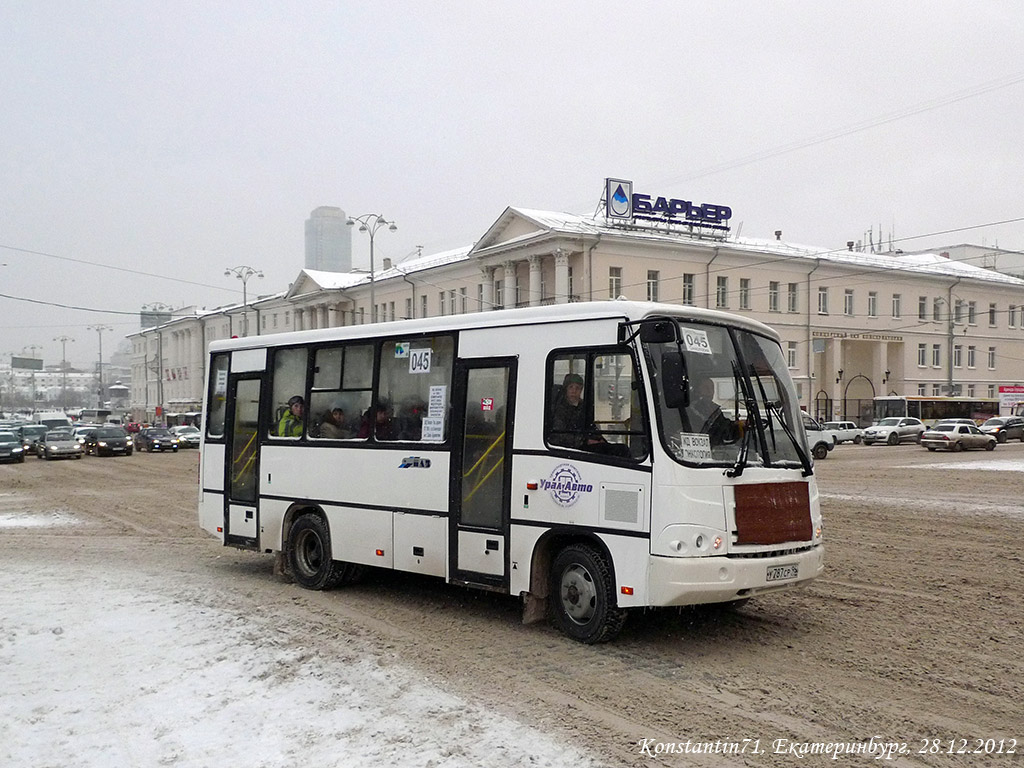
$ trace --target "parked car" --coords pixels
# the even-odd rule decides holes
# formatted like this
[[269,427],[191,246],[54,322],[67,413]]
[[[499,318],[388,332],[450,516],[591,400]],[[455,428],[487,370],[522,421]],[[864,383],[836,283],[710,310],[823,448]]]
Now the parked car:
[[863,440],[864,430],[851,421],[834,421],[832,422],[826,422],[823,426],[825,430],[832,433],[836,444],[847,442],[852,442],[859,445]]
[[959,451],[972,448],[982,448],[992,451],[996,446],[997,440],[993,435],[982,433],[977,426],[951,423],[938,423],[924,433],[921,442],[930,452],[941,448],[953,451]]
[[23,448],[25,453],[35,453],[36,449],[36,442],[44,436],[47,430],[46,426],[39,424],[27,424],[18,428],[18,434],[22,442]]
[[133,451],[133,445],[123,428],[116,426],[101,426],[93,429],[87,435],[85,445],[85,452],[98,456],[131,455]]
[[168,429],[161,427],[142,428],[135,436],[134,441],[136,449],[149,452],[170,450],[176,453],[179,447],[179,441]]
[[865,429],[863,437],[865,444],[870,445],[876,442],[882,442],[892,446],[902,442],[919,442],[921,436],[926,430],[924,423],[919,419],[911,417],[890,417],[883,419],[876,424]]
[[188,425],[183,425],[170,428],[170,432],[178,438],[180,447],[185,448],[189,447],[194,448],[199,448],[201,440],[201,433],[199,429],[194,426]]
[[835,444],[831,434],[823,429],[820,423],[805,412],[802,413],[804,429],[807,435],[808,444],[812,456],[817,460],[822,460],[827,458],[829,452],[834,448]]
[[75,438],[73,431],[69,429],[49,429],[45,435],[36,442],[36,455],[41,459],[49,460],[59,458],[69,458],[82,459],[82,447]]
[[981,425],[979,429],[984,433],[994,436],[999,443],[1004,443],[1009,439],[1017,439],[1024,442],[1024,418],[1017,416],[1012,416],[1008,417],[994,417],[989,419]]
[[24,450],[21,438],[13,432],[0,432],[0,461],[7,461],[24,463]]

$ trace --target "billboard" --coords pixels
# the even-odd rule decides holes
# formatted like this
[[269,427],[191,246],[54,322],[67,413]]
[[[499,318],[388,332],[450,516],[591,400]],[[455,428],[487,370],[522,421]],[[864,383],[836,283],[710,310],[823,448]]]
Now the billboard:
[[43,360],[35,358],[27,358],[12,356],[11,359],[11,367],[30,370],[43,370]]

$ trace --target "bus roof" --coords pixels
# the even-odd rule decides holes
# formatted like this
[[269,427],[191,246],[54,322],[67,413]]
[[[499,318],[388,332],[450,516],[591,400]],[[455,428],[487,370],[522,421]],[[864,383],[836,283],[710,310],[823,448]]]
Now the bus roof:
[[634,321],[653,316],[668,316],[740,327],[779,340],[779,335],[770,327],[756,320],[726,312],[684,305],[617,300],[583,302],[480,312],[455,315],[354,325],[218,340],[210,343],[209,348],[212,352],[337,340],[409,335],[446,331],[573,322],[608,319]]

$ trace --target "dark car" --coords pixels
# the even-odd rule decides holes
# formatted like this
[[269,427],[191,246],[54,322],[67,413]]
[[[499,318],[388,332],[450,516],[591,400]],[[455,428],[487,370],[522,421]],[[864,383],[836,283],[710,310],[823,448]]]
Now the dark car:
[[1007,417],[994,417],[987,420],[981,425],[980,430],[984,433],[994,436],[999,443],[1004,443],[1009,439],[1017,439],[1024,442],[1024,418],[1017,416],[1011,416]]
[[21,439],[25,453],[36,453],[36,444],[45,434],[48,428],[44,425],[38,424],[33,424],[29,425],[24,425],[18,428],[18,434]]
[[123,428],[114,426],[101,426],[87,433],[84,446],[86,452],[98,456],[131,455],[133,451],[133,445]]
[[25,454],[21,438],[13,432],[0,432],[0,461],[10,461],[23,463]]
[[174,452],[178,452],[179,444],[178,438],[171,434],[167,428],[155,427],[141,429],[134,437],[135,446],[139,451],[144,450],[148,452],[169,450]]

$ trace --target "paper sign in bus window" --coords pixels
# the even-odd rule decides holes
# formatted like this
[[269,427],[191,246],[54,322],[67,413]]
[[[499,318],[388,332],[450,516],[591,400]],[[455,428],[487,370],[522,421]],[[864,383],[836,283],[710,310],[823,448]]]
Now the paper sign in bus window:
[[409,350],[409,374],[417,374],[430,373],[431,369],[431,363],[432,349],[427,348],[425,349],[415,349]]
[[443,418],[446,410],[446,385],[434,385],[429,388],[428,413],[428,417],[433,418]]
[[682,328],[683,341],[688,352],[711,355],[712,351],[708,338],[707,332],[702,330],[689,328]]

